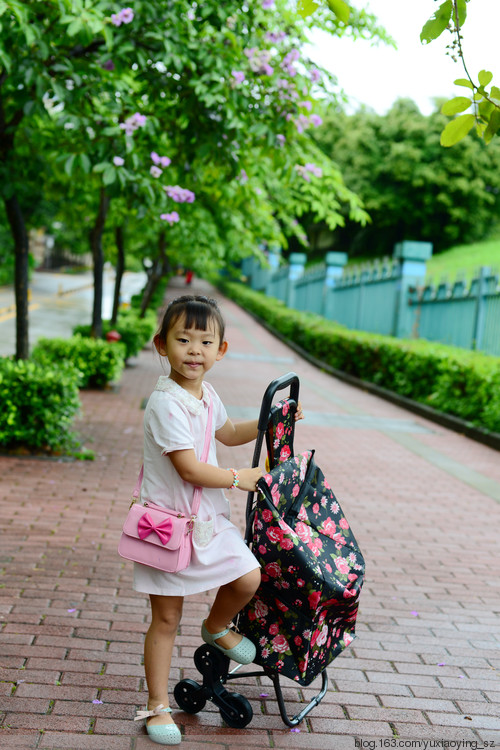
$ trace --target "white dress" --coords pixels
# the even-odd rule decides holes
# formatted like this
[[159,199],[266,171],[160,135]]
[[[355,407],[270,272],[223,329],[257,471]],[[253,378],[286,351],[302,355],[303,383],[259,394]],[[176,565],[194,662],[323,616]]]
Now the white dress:
[[[200,401],[168,377],[161,376],[147,404],[144,419],[144,475],[141,490],[141,501],[149,500],[159,505],[167,506],[189,515],[193,498],[194,486],[183,481],[167,455],[172,451],[193,448],[199,461],[203,451],[208,414],[208,391],[213,402],[212,433],[207,463],[217,466],[215,432],[227,422],[227,412],[211,384],[203,383],[203,396]],[[148,594],[182,596],[204,592],[230,582],[259,567],[257,560],[244,542],[240,532],[229,520],[229,504],[222,489],[203,488],[198,515],[200,522],[212,519],[214,526],[213,536],[206,546],[201,546],[194,540],[190,567],[176,573],[166,573],[134,562],[134,589]]]

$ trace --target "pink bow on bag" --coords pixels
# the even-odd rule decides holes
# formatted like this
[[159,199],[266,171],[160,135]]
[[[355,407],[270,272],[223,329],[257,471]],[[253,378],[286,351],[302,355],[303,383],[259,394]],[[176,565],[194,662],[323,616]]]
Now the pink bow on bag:
[[143,540],[153,532],[156,532],[162,544],[166,545],[171,538],[173,529],[172,522],[170,518],[163,520],[156,524],[149,514],[147,512],[138,520],[138,535],[141,540]]

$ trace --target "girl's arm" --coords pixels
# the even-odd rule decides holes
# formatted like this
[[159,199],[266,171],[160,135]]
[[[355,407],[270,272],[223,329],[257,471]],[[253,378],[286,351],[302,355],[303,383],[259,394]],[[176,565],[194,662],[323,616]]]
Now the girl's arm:
[[[229,418],[224,425],[215,433],[215,437],[222,443],[227,446],[236,446],[244,444],[256,439],[258,432],[258,420],[252,420],[234,424]],[[304,418],[300,400],[297,407],[294,417],[296,421]]]
[[[193,449],[188,449],[169,452],[168,456],[172,462],[173,466],[184,481],[196,486],[227,489],[232,486],[234,478],[232,471],[199,461]],[[257,482],[263,475],[259,467],[238,469],[239,479],[238,489],[246,491],[255,491]]]

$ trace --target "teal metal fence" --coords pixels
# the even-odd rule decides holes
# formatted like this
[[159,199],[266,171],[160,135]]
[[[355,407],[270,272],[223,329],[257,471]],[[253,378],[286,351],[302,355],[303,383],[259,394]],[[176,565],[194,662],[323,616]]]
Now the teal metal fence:
[[309,269],[305,269],[306,254],[292,253],[287,265],[279,265],[279,255],[275,252],[270,255],[269,267],[265,267],[255,258],[244,259],[242,270],[252,288],[279,299],[298,310],[314,312],[349,328],[404,338],[420,338],[453,345],[467,349],[475,349],[500,357],[500,288],[498,275],[483,267],[468,286],[462,281],[434,285],[426,283],[426,262],[432,254],[432,243],[406,241],[395,245],[393,257],[358,268],[344,270],[348,255],[341,253],[327,253],[324,263]]

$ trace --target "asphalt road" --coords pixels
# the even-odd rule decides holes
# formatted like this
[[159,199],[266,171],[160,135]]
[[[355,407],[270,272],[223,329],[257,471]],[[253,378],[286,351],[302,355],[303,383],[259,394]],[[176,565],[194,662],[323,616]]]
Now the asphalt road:
[[[91,272],[75,274],[44,272],[34,272],[30,285],[29,324],[29,341],[31,349],[40,337],[54,338],[71,336],[74,325],[91,323],[93,299],[93,278]],[[0,292],[0,356],[8,356],[15,353],[16,343],[16,320],[14,291],[12,287],[1,287]],[[144,273],[129,273],[125,274],[122,282],[121,295],[124,302],[129,301],[132,295],[140,291],[144,286],[146,277]],[[104,273],[103,318],[107,320],[111,315],[114,289],[115,273],[111,270]]]

